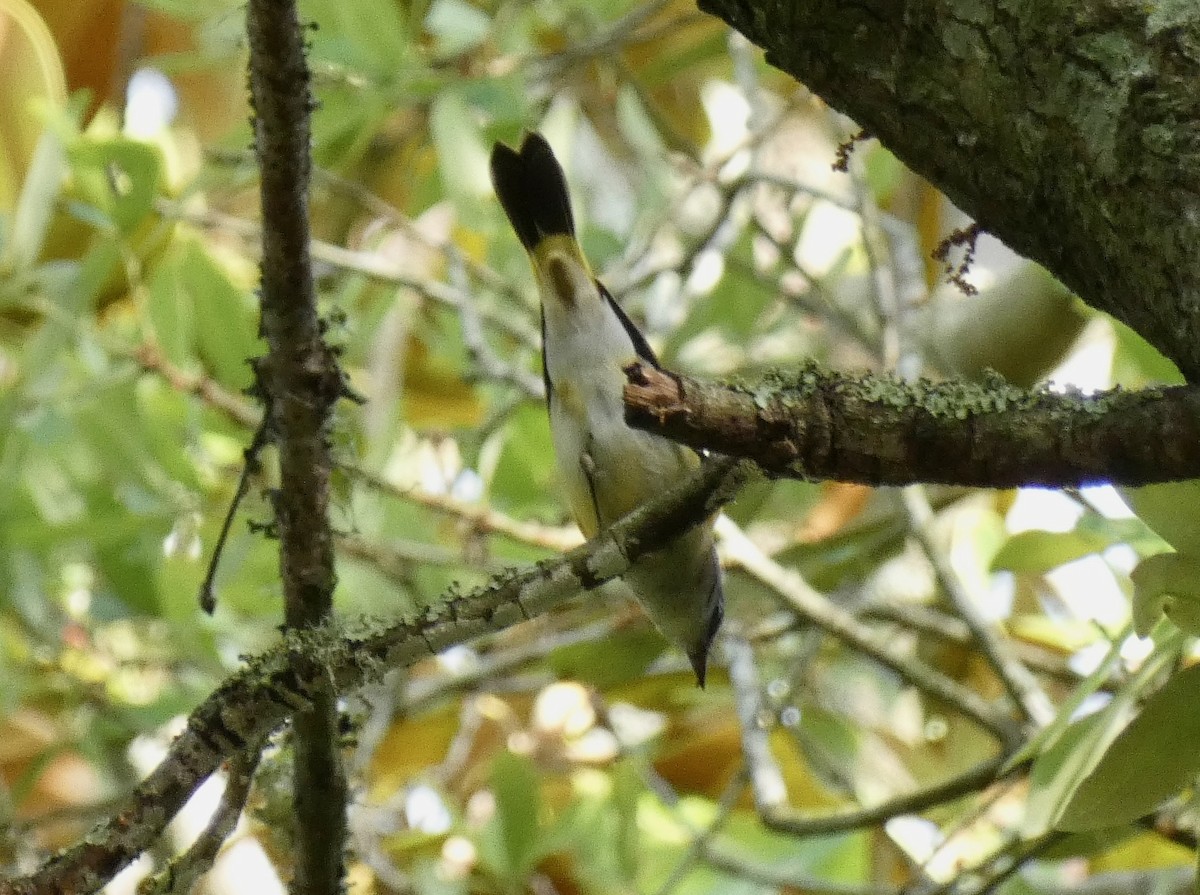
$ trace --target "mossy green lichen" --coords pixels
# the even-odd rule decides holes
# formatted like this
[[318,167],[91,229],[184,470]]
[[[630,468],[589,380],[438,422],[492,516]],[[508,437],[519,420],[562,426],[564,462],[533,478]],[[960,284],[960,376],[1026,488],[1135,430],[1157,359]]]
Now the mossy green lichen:
[[758,409],[810,400],[818,391],[828,391],[847,401],[857,401],[881,406],[893,411],[920,410],[936,419],[960,421],[981,416],[1038,411],[1042,413],[1062,414],[1064,421],[1083,413],[1091,417],[1107,414],[1129,398],[1118,390],[1088,396],[1070,388],[1057,394],[1044,389],[1026,390],[1013,385],[993,370],[985,370],[978,380],[906,381],[887,374],[830,372],[810,362],[796,369],[770,371],[754,384],[739,384],[736,389],[752,396]]

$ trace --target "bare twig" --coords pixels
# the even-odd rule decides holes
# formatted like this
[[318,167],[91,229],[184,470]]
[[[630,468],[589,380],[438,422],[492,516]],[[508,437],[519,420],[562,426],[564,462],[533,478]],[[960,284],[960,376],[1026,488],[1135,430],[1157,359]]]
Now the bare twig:
[[[468,503],[447,494],[438,494],[414,488],[402,488],[360,467],[349,464],[339,464],[337,468],[368,488],[397,499],[416,504],[457,518],[472,531],[500,535],[519,543],[559,551],[570,550],[584,542],[575,526],[552,526],[515,519],[484,504]],[[196,396],[225,415],[234,422],[247,427],[256,427],[262,417],[249,403],[224,389],[214,380],[203,375],[187,373],[174,365],[152,346],[145,345],[136,350],[135,356],[144,368],[161,376],[176,390]],[[436,562],[429,553],[424,561]]]
[[725,634],[724,647],[742,741],[742,751],[756,808],[762,815],[787,804],[788,794],[783,774],[771,751],[768,727],[763,724],[763,704],[753,650],[749,642],[732,631]]
[[851,647],[894,671],[913,686],[946,703],[997,736],[1004,744],[1011,745],[1020,738],[1013,720],[975,693],[905,653],[890,640],[869,628],[811,588],[798,573],[783,567],[767,556],[728,517],[720,517],[716,529],[727,558],[774,591],[798,614],[838,638]]
[[966,625],[1012,699],[1027,719],[1040,727],[1050,723],[1056,715],[1055,707],[1038,680],[1010,649],[1005,641],[981,614],[945,555],[933,541],[930,529],[934,520],[933,510],[921,486],[910,486],[902,491],[902,498],[913,534],[934,571],[937,581]]
[[527,370],[507,363],[500,359],[490,347],[485,337],[476,303],[470,296],[469,284],[466,279],[466,271],[458,252],[448,250],[449,262],[449,273],[452,286],[464,297],[458,304],[461,333],[470,358],[483,378],[517,387],[527,397],[540,400],[546,396],[542,379]]
[[[434,280],[413,276],[405,271],[402,266],[378,253],[349,249],[314,239],[310,241],[311,258],[345,270],[356,272],[381,282],[411,289],[427,300],[457,310],[471,298],[448,285]],[[185,221],[196,226],[233,233],[253,243],[262,243],[263,229],[255,222],[216,211],[196,211],[176,202],[160,199],[156,204],[157,211],[167,218]],[[479,315],[489,326],[511,337],[529,349],[536,350],[540,344],[540,336],[524,316],[500,313],[486,308],[479,308]]]
[[192,374],[179,368],[166,358],[158,347],[146,342],[134,349],[133,356],[142,368],[162,376],[175,390],[197,396],[206,404],[218,410],[235,423],[248,428],[257,428],[262,418],[262,412],[240,396],[226,390],[216,380],[202,374]]
[[269,440],[266,419],[259,424],[250,445],[244,450],[243,463],[234,495],[229,504],[218,535],[199,594],[199,604],[202,610],[210,615],[214,612],[216,605],[215,581],[221,558],[237,510],[249,490],[251,478],[260,471],[260,455]]
[[374,568],[379,573],[404,586],[411,584],[411,577],[414,565],[453,567],[475,567],[493,573],[505,567],[498,561],[474,562],[460,550],[456,550],[435,544],[391,538],[384,542],[377,543],[351,533],[340,533],[335,535],[337,546],[340,552]]
[[726,785],[718,801],[716,817],[701,831],[693,831],[692,841],[661,886],[654,895],[671,895],[679,886],[701,858],[706,856],[712,839],[724,826],[732,814],[747,783],[747,776],[744,769],[733,776]]
[[1006,880],[1016,873],[1028,862],[1068,838],[1069,834],[1052,831],[1028,841],[1014,840],[994,853],[970,874],[976,876],[983,875],[983,881],[972,888],[965,890],[959,885],[964,874],[958,874],[951,880],[933,889],[923,888],[913,891],[914,895],[947,895],[965,891],[973,895],[985,895],[992,892]]
[[150,880],[143,882],[138,889],[138,895],[168,895],[175,892],[187,893],[212,866],[223,844],[234,831],[249,794],[265,740],[258,740],[229,761],[224,791],[219,804],[206,828],[184,854],[173,860],[169,866]]
[[558,551],[574,548],[583,541],[575,527],[553,527],[514,519],[485,505],[472,504],[444,494],[435,494],[424,490],[403,488],[357,466],[342,466],[343,470],[356,480],[372,489],[400,500],[416,503],[429,509],[456,517],[469,527],[482,532],[502,535],[517,542]]
[[801,892],[805,895],[897,895],[897,889],[881,885],[840,883],[823,880],[799,873],[785,871],[748,860],[736,850],[728,846],[709,844],[702,855],[706,864],[737,877],[766,887],[789,891]]

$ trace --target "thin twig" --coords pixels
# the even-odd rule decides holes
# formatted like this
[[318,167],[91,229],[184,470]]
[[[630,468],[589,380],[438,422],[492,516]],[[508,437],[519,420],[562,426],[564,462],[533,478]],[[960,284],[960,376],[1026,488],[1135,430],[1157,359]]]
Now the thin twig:
[[545,396],[544,384],[541,379],[527,370],[507,363],[500,359],[487,343],[476,302],[470,297],[470,288],[466,276],[466,271],[458,252],[448,251],[450,284],[464,297],[458,304],[461,334],[470,359],[485,379],[515,386],[529,398],[541,401]]
[[683,856],[679,859],[668,876],[656,891],[655,895],[671,895],[680,885],[702,857],[706,856],[711,840],[725,825],[736,807],[738,801],[747,784],[747,775],[744,767],[730,779],[718,800],[716,816],[701,831],[692,830],[692,840]]
[[[445,494],[438,494],[420,489],[400,487],[360,467],[350,464],[339,464],[338,469],[368,488],[397,499],[416,504],[431,510],[456,517],[472,531],[500,535],[518,543],[561,552],[578,546],[584,541],[575,526],[551,526],[515,519],[486,505],[469,503]],[[248,427],[258,426],[261,416],[249,403],[227,391],[214,380],[201,374],[190,374],[177,367],[150,345],[135,350],[135,356],[144,369],[162,376],[175,390],[195,395],[236,423]]]
[[734,848],[710,844],[705,848],[703,856],[705,863],[734,876],[765,887],[811,895],[899,895],[896,888],[878,885],[830,882],[794,872],[784,871],[748,860]]
[[173,860],[167,868],[138,886],[138,895],[164,895],[190,892],[202,876],[210,870],[222,846],[234,831],[249,794],[265,741],[260,739],[235,756],[229,763],[226,776],[225,788],[217,808],[205,829],[184,854]]
[[503,563],[493,560],[473,561],[461,551],[434,544],[394,538],[382,543],[373,542],[353,533],[339,533],[335,535],[338,550],[347,556],[372,567],[376,571],[403,587],[411,586],[414,565],[437,566],[451,568],[470,567],[493,573],[505,567]]
[[1034,674],[1019,660],[979,611],[960,578],[943,553],[933,541],[931,530],[935,515],[922,486],[910,486],[902,490],[902,499],[910,524],[911,532],[934,571],[939,586],[948,597],[1012,699],[1027,719],[1039,727],[1049,724],[1056,716],[1056,709]]
[[572,549],[582,543],[583,539],[574,527],[554,527],[518,520],[485,505],[468,503],[446,494],[436,494],[425,490],[398,486],[360,467],[349,465],[339,467],[358,482],[380,493],[456,517],[473,530],[501,535],[520,543],[558,551]]
[[724,636],[724,648],[742,742],[742,752],[746,765],[756,808],[760,814],[765,814],[787,804],[788,798],[786,783],[782,772],[771,751],[768,727],[763,723],[764,707],[752,645],[732,630]]
[[160,375],[171,387],[180,392],[197,396],[206,404],[218,410],[235,423],[248,428],[258,428],[263,416],[260,410],[240,396],[228,391],[214,379],[206,375],[190,373],[171,363],[157,346],[146,342],[134,349],[133,356],[143,369]]
[[1012,720],[977,694],[908,655],[893,643],[869,628],[810,587],[797,572],[784,568],[767,556],[728,517],[720,517],[716,527],[724,551],[729,560],[769,587],[795,611],[855,649],[891,669],[911,684],[946,703],[994,734],[1007,746],[1019,741],[1019,732]]
[[268,435],[267,422],[265,418],[258,426],[250,445],[244,450],[242,467],[234,495],[230,502],[223,520],[199,593],[199,605],[205,613],[212,615],[216,607],[215,581],[220,562],[229,533],[238,508],[248,492],[251,480],[260,470],[260,455],[269,440]]
[[[427,300],[457,310],[471,298],[446,284],[407,273],[401,265],[376,252],[349,249],[312,238],[310,245],[311,258],[344,270],[352,271],[382,282],[411,289]],[[212,210],[199,211],[169,200],[157,200],[156,209],[166,218],[183,221],[205,229],[222,230],[238,235],[254,244],[262,244],[263,228],[253,221]],[[488,308],[479,308],[479,315],[490,326],[511,337],[530,350],[537,350],[541,337],[523,315],[503,314]]]
[[466,668],[443,674],[416,677],[406,682],[399,708],[408,713],[415,713],[436,700],[442,699],[453,693],[470,690],[485,682],[499,678],[527,664],[544,658],[552,652],[579,644],[599,641],[611,635],[616,625],[614,618],[605,618],[590,624],[571,626],[560,632],[542,632],[523,645],[493,652],[481,657]]
[[[933,889],[922,888],[907,890],[916,895],[954,895],[954,893],[967,892],[971,895],[985,895],[992,892],[1006,880],[1016,873],[1028,862],[1068,838],[1069,834],[1052,831],[1028,841],[1014,840],[991,855],[972,870],[959,872],[949,881]],[[981,875],[985,868],[991,869],[980,884],[966,891],[960,886],[961,878],[970,875]]]

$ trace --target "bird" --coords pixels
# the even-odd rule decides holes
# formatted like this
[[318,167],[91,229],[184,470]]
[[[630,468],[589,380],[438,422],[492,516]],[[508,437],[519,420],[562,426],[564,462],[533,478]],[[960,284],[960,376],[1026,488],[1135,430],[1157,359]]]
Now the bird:
[[[626,367],[636,361],[662,368],[648,342],[603,284],[594,276],[576,237],[566,178],[549,142],[537,132],[526,132],[518,148],[495,142],[490,161],[492,183],[502,208],[530,258],[541,303],[542,363],[548,416],[557,466],[574,517],[582,533],[590,539],[639,505],[683,479],[698,467],[702,459],[688,447],[626,425],[622,398]],[[709,653],[724,616],[723,583],[714,541],[714,516],[689,529],[662,549],[638,557],[615,587],[636,598],[661,633],[687,655],[701,689],[705,686]]]

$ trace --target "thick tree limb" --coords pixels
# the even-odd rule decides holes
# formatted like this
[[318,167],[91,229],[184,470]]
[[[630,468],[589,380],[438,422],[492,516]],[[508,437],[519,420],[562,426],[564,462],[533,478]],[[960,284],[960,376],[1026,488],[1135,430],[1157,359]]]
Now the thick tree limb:
[[695,447],[753,460],[770,474],[811,479],[830,479],[876,485],[904,485],[918,482],[1000,488],[1024,485],[1077,486],[1110,481],[1132,485],[1200,477],[1200,389],[1190,386],[1126,392],[1119,390],[1086,397],[1016,389],[1001,382],[956,382],[904,384],[890,377],[823,372],[811,367],[773,377],[756,386],[706,383],[636,363],[627,369],[626,418],[630,424]]
[[[453,594],[419,618],[392,623],[353,638],[330,626],[290,634],[285,643],[252,661],[245,670],[229,678],[190,715],[186,729],[172,744],[168,757],[119,805],[115,814],[30,876],[0,881],[0,895],[50,895],[95,892],[151,845],[198,786],[224,761],[280,726],[295,713],[309,708],[331,680],[339,693],[350,692],[392,668],[407,666],[449,647],[511,626],[623,573],[634,559],[657,549],[699,521],[709,517],[732,496],[749,474],[745,467],[726,457],[710,462],[688,480],[616,523],[603,535],[559,557],[522,570],[511,570],[465,596]],[[318,663],[298,664],[292,661],[293,652],[301,650],[320,659]]]
[[[261,171],[262,248],[261,327],[270,351],[257,365],[260,386],[267,402],[268,426],[279,450],[281,485],[273,502],[280,540],[280,565],[287,628],[306,629],[323,623],[330,616],[335,582],[333,539],[327,513],[332,462],[327,435],[333,406],[345,389],[335,356],[325,342],[317,310],[309,250],[308,197],[310,174],[310,80],[295,0],[250,0],[247,13],[252,101],[255,114],[256,149]],[[310,704],[295,715],[294,809],[297,843],[293,891],[305,895],[335,895],[343,889],[343,864],[348,786],[341,760],[336,693],[329,681],[310,692]],[[314,674],[321,666],[300,651],[292,659]]]
[[1200,151],[1200,93],[1194,88],[1200,65],[1200,5],[1188,3],[1146,3],[1139,0],[1042,0],[1010,3],[931,0],[699,0],[701,9],[719,16],[767,51],[767,61],[792,75],[878,137],[911,168],[929,178],[957,204],[1013,248],[1042,263],[1085,300],[1129,324],[1177,364],[1190,381],[1200,381]]

